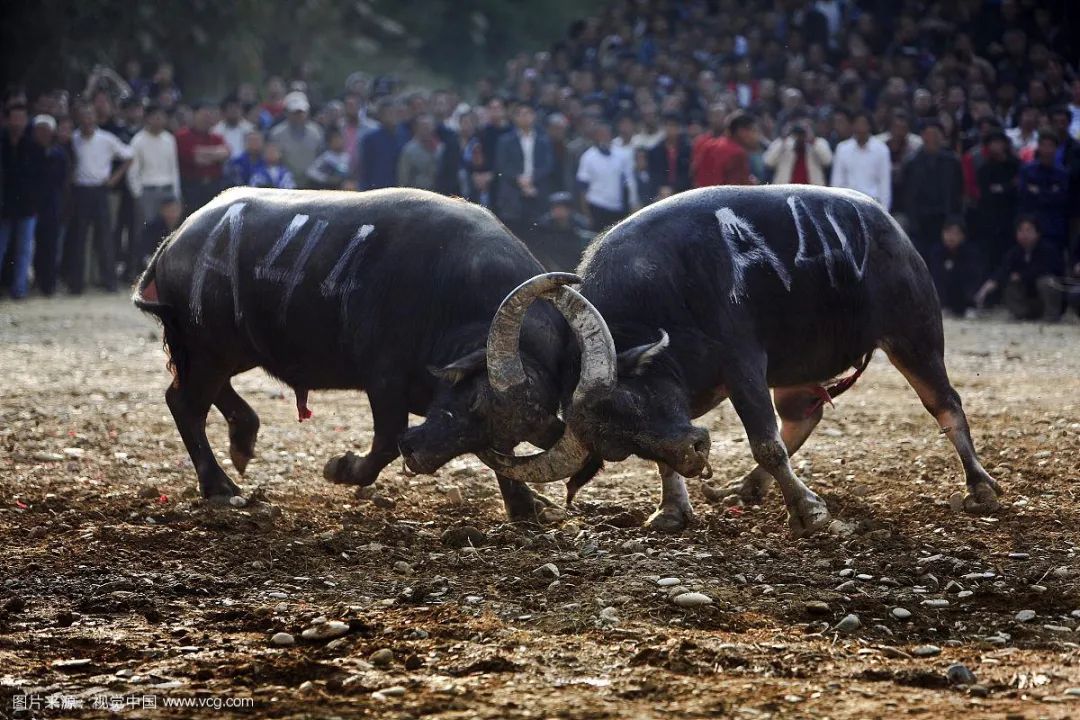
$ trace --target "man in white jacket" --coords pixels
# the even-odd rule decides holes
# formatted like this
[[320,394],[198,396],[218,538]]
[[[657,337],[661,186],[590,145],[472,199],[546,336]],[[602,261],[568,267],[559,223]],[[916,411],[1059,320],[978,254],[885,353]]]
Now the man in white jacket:
[[159,106],[150,106],[145,114],[146,127],[134,136],[130,145],[133,155],[131,165],[126,176],[129,188],[136,202],[136,227],[140,228],[138,241],[131,243],[130,261],[141,258],[143,251],[145,227],[156,218],[163,202],[169,199],[180,200],[180,180],[176,139],[165,127],[167,119],[164,109]]
[[764,153],[763,161],[773,172],[772,183],[777,184],[807,184],[823,186],[827,184],[826,170],[832,161],[833,154],[826,139],[814,136],[811,123],[800,119],[789,124],[786,136],[774,139]]
[[853,120],[853,137],[843,141],[837,146],[832,170],[831,186],[852,189],[862,192],[880,203],[886,210],[890,210],[892,197],[891,178],[891,160],[888,148],[884,143],[871,135],[871,122],[868,114],[861,112]]

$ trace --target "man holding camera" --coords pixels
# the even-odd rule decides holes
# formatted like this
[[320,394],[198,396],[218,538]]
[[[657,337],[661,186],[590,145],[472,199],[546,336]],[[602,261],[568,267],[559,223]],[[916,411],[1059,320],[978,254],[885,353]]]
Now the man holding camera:
[[828,143],[824,138],[815,137],[811,124],[805,117],[790,121],[786,134],[773,140],[763,155],[763,161],[773,172],[773,184],[798,184],[827,185],[826,169],[832,161],[832,152]]

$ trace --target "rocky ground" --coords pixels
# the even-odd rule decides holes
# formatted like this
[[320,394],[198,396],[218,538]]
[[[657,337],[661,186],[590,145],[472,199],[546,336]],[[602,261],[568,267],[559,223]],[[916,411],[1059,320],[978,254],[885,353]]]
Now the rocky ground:
[[[313,420],[297,425],[291,394],[257,371],[235,383],[263,419],[258,455],[242,482],[250,500],[244,507],[208,507],[196,498],[194,474],[161,396],[167,381],[157,328],[116,296],[0,304],[0,717],[106,717],[108,701],[124,703],[124,717],[620,718],[715,717],[1080,717],[1080,325],[1024,326],[995,321],[949,323],[949,366],[970,414],[984,462],[1008,491],[1003,508],[987,519],[968,516],[949,506],[963,479],[950,446],[899,375],[878,357],[858,385],[839,400],[795,463],[802,477],[825,498],[837,522],[823,535],[795,542],[788,534],[776,491],[761,508],[714,505],[712,487],[691,481],[698,521],[679,537],[654,534],[639,527],[660,495],[654,469],[637,460],[610,467],[581,494],[578,509],[549,527],[508,525],[492,475],[471,459],[458,460],[435,477],[409,477],[395,464],[365,498],[321,480],[322,462],[346,448],[365,449],[372,429],[365,400],[356,393],[316,393]],[[738,477],[753,464],[734,414],[725,407],[704,418],[712,431],[714,484]],[[227,459],[225,423],[214,414],[209,437]]]

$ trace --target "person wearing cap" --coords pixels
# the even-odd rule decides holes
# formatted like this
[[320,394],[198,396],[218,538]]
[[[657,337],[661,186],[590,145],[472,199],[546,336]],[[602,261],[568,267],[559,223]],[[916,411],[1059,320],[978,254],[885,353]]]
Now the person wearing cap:
[[186,211],[190,214],[207,203],[222,189],[223,169],[229,158],[229,149],[223,137],[211,130],[213,118],[210,105],[203,102],[195,106],[191,127],[180,128],[175,137],[183,199]]
[[57,141],[57,123],[51,115],[38,115],[33,119],[32,128],[34,140],[44,150],[45,162],[41,188],[41,199],[38,211],[33,262],[35,285],[44,296],[52,296],[57,288],[60,234],[62,225],[64,199],[69,178],[70,163],[67,153]]
[[924,124],[921,134],[924,146],[904,165],[902,185],[905,194],[898,196],[897,209],[905,213],[910,224],[911,238],[925,260],[931,248],[941,241],[943,223],[947,217],[958,215],[963,211],[963,175],[961,163],[954,152],[945,147],[942,123],[932,120]]
[[35,142],[27,131],[29,115],[25,103],[11,103],[6,109],[6,123],[0,138],[0,162],[3,166],[2,209],[0,216],[0,264],[10,252],[13,273],[10,291],[12,298],[19,299],[24,298],[28,291],[30,268],[34,251],[35,230],[41,201],[43,176],[45,168],[45,154],[43,148]]
[[269,135],[269,141],[278,146],[282,154],[283,164],[295,179],[305,183],[306,172],[323,150],[323,132],[316,123],[309,121],[310,106],[306,94],[300,91],[292,91],[285,96],[284,105],[287,120],[273,128]]

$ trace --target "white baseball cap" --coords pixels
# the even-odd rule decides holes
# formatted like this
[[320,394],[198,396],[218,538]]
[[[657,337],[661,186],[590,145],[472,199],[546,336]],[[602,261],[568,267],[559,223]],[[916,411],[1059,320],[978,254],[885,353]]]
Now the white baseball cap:
[[57,128],[57,122],[51,115],[45,114],[39,114],[34,117],[32,121],[32,126],[44,125],[48,127],[54,132]]
[[284,105],[287,112],[299,111],[308,112],[310,109],[309,101],[305,93],[298,91],[294,91],[287,94],[284,99]]

